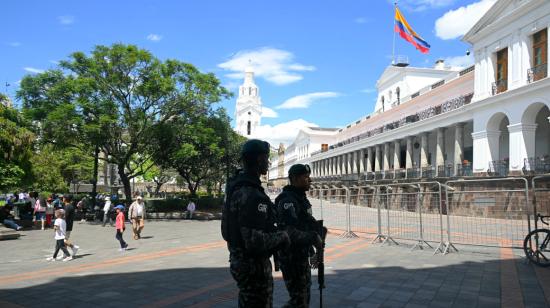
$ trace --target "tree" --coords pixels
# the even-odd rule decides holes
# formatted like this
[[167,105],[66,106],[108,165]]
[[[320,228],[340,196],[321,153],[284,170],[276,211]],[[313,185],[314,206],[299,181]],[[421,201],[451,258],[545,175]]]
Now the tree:
[[[208,113],[211,104],[231,95],[213,74],[203,74],[192,65],[175,60],[160,61],[149,52],[133,45],[115,44],[111,46],[96,46],[89,56],[81,52],[74,52],[68,61],[62,61],[59,70],[24,78],[18,96],[22,98],[25,106],[37,107],[33,102],[42,101],[60,108],[64,107],[69,114],[76,113],[81,121],[74,122],[63,120],[65,131],[50,129],[53,125],[47,127],[47,132],[52,131],[54,136],[63,136],[68,130],[85,143],[98,146],[105,155],[102,159],[117,166],[118,172],[127,200],[131,201],[131,179],[144,174],[153,165],[146,165],[151,159],[150,146],[151,132],[171,119],[186,119],[193,114]],[[44,96],[34,95],[33,88],[45,89],[52,94]],[[24,87],[27,83],[25,79],[29,79],[29,84],[37,83],[40,87]],[[64,94],[52,90],[65,89]],[[29,111],[40,114],[41,109]],[[62,138],[56,137],[53,141],[58,142]]]
[[35,138],[31,131],[27,128],[28,125],[20,114],[14,109],[6,107],[0,103],[0,191],[4,191],[13,188],[17,188],[24,184],[29,183],[32,179],[30,159],[32,155],[32,151],[33,143]]
[[177,172],[173,171],[174,170],[164,168],[154,164],[148,171],[144,173],[143,178],[146,181],[153,181],[155,184],[154,196],[158,196],[161,188],[164,184],[176,178]]
[[239,136],[231,128],[229,119],[222,108],[205,115],[196,115],[194,120],[189,122],[175,119],[166,125],[159,126],[155,132],[155,142],[154,146],[156,150],[155,158],[157,163],[163,167],[175,169],[187,185],[191,195],[195,195],[201,184],[216,184],[224,181],[228,168],[234,167],[236,153],[233,149],[240,146]]

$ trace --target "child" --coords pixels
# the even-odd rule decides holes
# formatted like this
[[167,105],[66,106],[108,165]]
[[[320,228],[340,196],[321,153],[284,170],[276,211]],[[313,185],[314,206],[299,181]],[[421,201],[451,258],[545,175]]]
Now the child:
[[66,223],[64,219],[64,210],[56,210],[55,213],[56,221],[55,219],[54,225],[56,245],[55,251],[53,257],[48,257],[47,260],[50,261],[55,261],[60,248],[63,252],[65,257],[63,260],[64,262],[72,260],[72,258],[69,253],[65,245]]
[[117,205],[115,208],[117,214],[116,219],[116,238],[120,243],[120,251],[124,251],[127,249],[128,245],[123,239],[123,233],[125,229],[125,217],[123,212],[124,210],[124,206],[122,205]]

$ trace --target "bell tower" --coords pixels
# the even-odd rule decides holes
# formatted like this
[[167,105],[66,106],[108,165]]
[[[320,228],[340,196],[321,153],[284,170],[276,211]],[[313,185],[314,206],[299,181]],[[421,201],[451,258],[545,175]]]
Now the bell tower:
[[239,92],[236,104],[235,114],[236,122],[236,130],[239,134],[248,138],[253,138],[257,128],[261,123],[262,106],[261,99],[259,95],[259,90],[254,81],[254,73],[252,67],[249,65],[245,70],[245,76],[243,84],[239,88]]

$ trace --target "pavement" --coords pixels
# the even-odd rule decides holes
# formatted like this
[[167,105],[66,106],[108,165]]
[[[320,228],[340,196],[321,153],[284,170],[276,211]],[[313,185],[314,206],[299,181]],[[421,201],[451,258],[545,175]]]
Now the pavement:
[[[237,288],[228,271],[228,254],[225,243],[220,236],[220,221],[195,221],[183,220],[159,221],[147,220],[141,240],[132,240],[130,225],[124,235],[130,249],[119,253],[114,228],[84,222],[75,224],[71,239],[81,247],[76,258],[68,262],[47,262],[46,257],[50,256],[54,247],[53,230],[33,230],[22,232],[20,239],[0,242],[0,307],[112,307],[116,306],[165,307],[237,307]],[[384,245],[372,242],[374,235],[358,233],[359,238],[342,238],[340,231],[332,230],[327,239],[326,264],[326,288],[323,293],[324,307],[550,307],[550,269],[539,268],[525,262],[521,251],[506,247],[489,247],[457,246],[459,253],[433,255],[433,249],[410,249],[415,242],[399,241],[399,245]],[[281,307],[288,298],[280,273],[275,273],[274,307]],[[319,306],[316,271],[313,271],[311,308]]]

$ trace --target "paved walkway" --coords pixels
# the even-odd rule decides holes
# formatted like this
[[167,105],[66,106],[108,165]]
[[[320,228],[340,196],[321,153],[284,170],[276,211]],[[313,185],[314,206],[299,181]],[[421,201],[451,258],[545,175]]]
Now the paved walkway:
[[[72,237],[81,248],[78,258],[69,262],[47,262],[45,258],[51,254],[54,244],[52,231],[26,231],[20,239],[0,242],[2,256],[0,262],[0,307],[102,307],[135,305],[142,307],[236,307],[236,288],[227,268],[228,253],[221,238],[219,221],[204,222],[192,221],[147,221],[142,240],[132,240],[129,232],[124,234],[132,249],[123,253],[118,251],[113,228],[76,222]],[[431,249],[410,251],[410,247],[402,243],[398,246],[383,246],[371,243],[373,236],[367,235],[352,239],[342,239],[334,232],[328,236],[326,260],[326,289],[324,293],[324,307],[548,307],[550,303],[550,270],[537,268],[525,263],[520,252],[507,248],[483,248],[459,247],[460,253],[433,256]],[[275,307],[280,307],[288,298],[280,273],[275,273]],[[311,307],[318,307],[318,294],[315,276]]]

